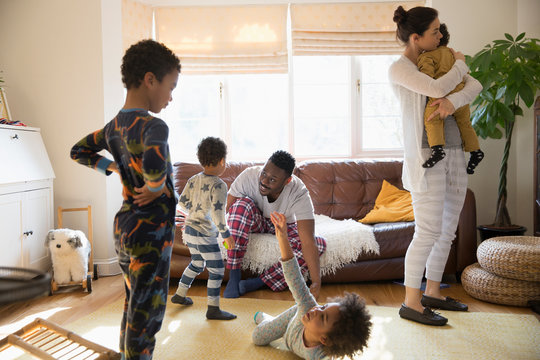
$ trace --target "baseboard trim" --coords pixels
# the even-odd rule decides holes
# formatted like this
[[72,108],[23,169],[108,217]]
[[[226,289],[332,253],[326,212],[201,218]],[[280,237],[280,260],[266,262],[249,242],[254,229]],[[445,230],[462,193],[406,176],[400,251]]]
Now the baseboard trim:
[[97,266],[97,270],[98,276],[112,276],[121,274],[121,269],[118,263],[118,259],[117,258],[114,258],[110,259],[105,259],[97,261],[94,261],[94,265]]

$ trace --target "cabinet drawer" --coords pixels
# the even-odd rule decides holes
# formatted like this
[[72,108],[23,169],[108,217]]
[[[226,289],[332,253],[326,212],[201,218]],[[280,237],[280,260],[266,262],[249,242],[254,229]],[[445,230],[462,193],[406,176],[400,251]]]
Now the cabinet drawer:
[[5,184],[20,182],[24,182],[54,178],[54,173],[45,148],[40,132],[35,130],[13,129],[9,129],[1,128],[0,133],[0,183]]

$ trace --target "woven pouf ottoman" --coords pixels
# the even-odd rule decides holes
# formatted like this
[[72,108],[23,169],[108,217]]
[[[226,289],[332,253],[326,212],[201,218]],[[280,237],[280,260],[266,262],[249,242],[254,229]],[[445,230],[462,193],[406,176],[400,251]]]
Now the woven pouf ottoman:
[[513,279],[531,281],[540,281],[540,237],[526,236],[508,236],[504,237],[497,237],[488,239],[481,243],[477,250],[477,254],[478,262],[482,268],[496,275]]
[[461,276],[462,285],[465,291],[471,296],[480,300],[498,304],[518,306],[526,306],[529,300],[540,300],[540,282],[511,279],[496,275],[482,268],[477,262],[465,268]]

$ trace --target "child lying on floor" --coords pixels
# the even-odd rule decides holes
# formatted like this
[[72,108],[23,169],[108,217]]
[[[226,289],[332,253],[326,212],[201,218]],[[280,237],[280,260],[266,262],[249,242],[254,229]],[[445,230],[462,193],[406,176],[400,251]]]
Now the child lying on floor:
[[275,212],[270,215],[280,247],[283,271],[290,290],[297,304],[274,318],[260,311],[255,314],[254,320],[257,325],[252,335],[253,342],[257,345],[266,345],[282,337],[288,349],[304,359],[325,359],[344,356],[351,356],[365,347],[369,338],[371,325],[370,316],[362,299],[356,293],[345,293],[343,297],[332,298],[332,302],[319,306],[311,294],[302,276],[297,262],[287,238],[287,227],[285,215]]

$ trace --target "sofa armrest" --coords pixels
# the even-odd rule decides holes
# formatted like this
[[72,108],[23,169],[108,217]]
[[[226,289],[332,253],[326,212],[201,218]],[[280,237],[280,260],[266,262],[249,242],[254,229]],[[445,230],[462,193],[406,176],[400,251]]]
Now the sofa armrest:
[[458,224],[455,243],[456,251],[456,271],[461,272],[469,265],[475,263],[477,260],[476,256],[477,246],[477,237],[476,206],[474,193],[469,189],[467,189],[465,200],[460,216]]

